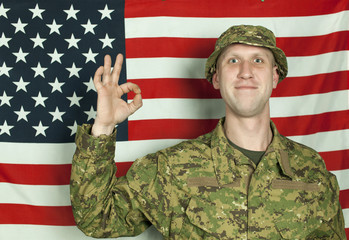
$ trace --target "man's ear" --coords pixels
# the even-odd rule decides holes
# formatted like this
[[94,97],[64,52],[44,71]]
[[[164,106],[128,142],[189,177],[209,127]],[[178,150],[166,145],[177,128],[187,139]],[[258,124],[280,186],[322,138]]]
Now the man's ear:
[[217,71],[213,74],[212,78],[212,82],[214,89],[218,90],[219,89],[220,89],[219,79],[218,76]]
[[273,89],[274,89],[276,88],[279,81],[279,74],[277,70],[278,68],[279,67],[275,66],[273,68]]

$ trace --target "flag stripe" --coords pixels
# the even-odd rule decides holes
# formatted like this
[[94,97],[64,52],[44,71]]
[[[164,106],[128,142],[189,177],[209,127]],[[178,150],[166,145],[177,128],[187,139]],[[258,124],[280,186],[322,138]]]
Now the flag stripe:
[[[349,20],[349,11],[343,11],[332,14],[301,17],[285,17],[263,18],[204,18],[182,17],[147,17],[125,18],[125,35],[127,39],[132,38],[174,37],[197,38],[217,38],[220,34],[233,25],[245,24],[258,25],[264,26],[275,32],[276,37],[296,37],[300,36],[304,37],[311,36],[326,35],[335,32],[345,31],[349,30],[349,26],[347,23]],[[324,25],[319,25],[319,22],[324,22]]]
[[[127,73],[128,79],[143,79],[166,78],[188,78],[205,79],[204,71],[206,59],[186,58],[169,58],[165,57],[163,58],[142,58],[128,59],[126,60],[127,68]],[[327,73],[341,71],[348,71],[349,67],[347,63],[348,51],[339,51],[319,55],[303,57],[288,57],[289,72],[288,77],[301,77]],[[138,71],[134,71],[133,69],[138,69]]]
[[[225,115],[225,109],[222,99],[167,99],[144,99],[142,108],[128,118],[130,121],[135,120],[160,119],[218,119]],[[293,97],[279,97],[270,99],[271,115],[272,118],[319,114],[327,112],[342,111],[348,110],[348,90],[341,91]]]
[[0,214],[0,224],[36,224],[43,225],[72,226],[76,225],[73,216],[71,206],[36,206],[21,204],[0,204],[0,212],[3,214]]
[[[131,79],[127,81],[137,84],[141,89],[143,99],[156,98],[199,98],[204,99],[217,98],[221,98],[219,91],[214,89],[210,83],[205,79],[170,78],[160,78],[156,79]],[[324,93],[343,90],[348,90],[349,86],[346,82],[341,80],[347,78],[349,71],[338,71],[340,72],[327,73],[304,77],[288,77],[278,85],[276,89],[273,92],[272,97],[283,97],[296,96],[320,93]],[[135,94],[132,92],[128,94],[128,99],[134,99]],[[293,88],[290,88],[288,83],[292,83]]]
[[[159,38],[132,38],[126,39],[127,53],[127,59],[136,58],[170,57],[191,58],[206,58],[211,54],[214,49],[216,38],[170,38],[161,37]],[[326,35],[305,37],[285,37],[276,39],[277,46],[283,50],[288,57],[303,56],[316,55],[330,52],[347,50],[349,49],[349,45],[346,39],[347,31],[342,31],[331,33]],[[336,45],[332,43],[336,41]]]
[[[231,1],[223,0],[215,1],[213,5],[211,1],[194,0],[186,1],[183,8],[183,1],[159,1],[153,0],[144,5],[140,4],[138,0],[128,0],[125,4],[125,18],[132,18],[152,16],[172,16],[195,17],[206,17],[210,18],[215,17],[229,17],[233,16],[237,18],[244,17],[255,17],[296,16],[300,16],[319,15],[338,12],[340,11],[349,9],[347,2],[343,1],[334,2],[331,0],[316,1],[318,0],[306,0],[308,1],[296,0],[290,1],[284,0],[282,1],[278,0],[278,4],[272,1],[256,1],[252,0],[234,1],[234,7],[231,6]],[[324,5],[330,6],[332,7],[324,7]],[[247,5],[248,7],[248,11],[246,11]]]
[[340,191],[339,198],[340,203],[342,208],[349,208],[349,203],[348,198],[349,200],[349,190],[347,189],[348,190],[344,190]]
[[[345,160],[348,159],[349,159],[349,150],[339,150],[341,151],[324,152],[320,152],[320,154],[325,161],[327,169],[330,170],[334,170],[349,169],[349,161]],[[345,159],[344,161],[342,160]]]

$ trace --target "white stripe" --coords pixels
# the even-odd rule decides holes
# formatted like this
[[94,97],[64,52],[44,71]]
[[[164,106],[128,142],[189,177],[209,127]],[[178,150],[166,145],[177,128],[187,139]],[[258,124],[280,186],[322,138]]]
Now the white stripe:
[[47,143],[20,143],[4,142],[0,142],[1,156],[0,163],[17,164],[67,164],[71,163],[74,152],[76,147],[74,143],[57,143],[53,144]]
[[[201,79],[205,79],[204,72],[206,59],[200,58],[170,58],[165,57],[161,58],[126,58],[127,72],[127,78],[130,79],[178,78]],[[289,72],[288,77],[310,76],[312,75],[349,70],[347,62],[349,51],[340,51],[336,52],[332,52],[318,55],[302,57],[288,57]]]
[[349,189],[349,180],[348,182],[349,174],[349,169],[344,169],[346,170],[341,170],[331,171],[331,173],[335,174],[339,185],[339,189],[341,190],[345,190]]
[[[129,120],[163,119],[217,119],[225,115],[225,109],[223,99],[143,99],[143,106],[135,113],[129,117]],[[319,114],[321,113],[348,110],[348,90],[344,90],[342,91],[332,92],[321,94],[316,94],[293,97],[270,98],[271,117],[283,117],[307,115]]]
[[25,185],[6,183],[0,183],[0,203],[24,204],[40,206],[71,206],[70,198],[69,185],[52,186],[40,185]]
[[314,149],[319,152],[336,151],[345,149],[349,149],[349,129],[345,129],[347,130],[341,130],[325,132],[321,132],[314,134],[298,136],[294,136],[290,137],[289,138],[297,142],[301,143]]
[[345,228],[349,228],[349,209],[348,208],[346,209],[342,209],[344,217],[345,227]]
[[315,36],[320,35],[325,35],[333,32],[349,30],[349,11],[344,11],[337,13],[324,15],[300,17],[254,18],[205,18],[183,17],[151,17],[125,18],[125,34],[126,38],[168,37],[208,38],[218,38],[220,34],[233,25],[247,24],[256,25],[261,25],[266,27],[273,31],[277,37]]
[[[33,240],[43,239],[56,240],[90,240],[94,238],[86,236],[75,226],[54,226],[32,225],[17,225],[7,224],[5,225],[0,225],[0,239],[9,240],[16,240],[20,239]],[[145,231],[141,234],[135,237],[122,237],[116,239],[118,240],[159,240],[163,239],[160,233],[152,226]],[[106,239],[115,239],[115,238],[103,238]]]

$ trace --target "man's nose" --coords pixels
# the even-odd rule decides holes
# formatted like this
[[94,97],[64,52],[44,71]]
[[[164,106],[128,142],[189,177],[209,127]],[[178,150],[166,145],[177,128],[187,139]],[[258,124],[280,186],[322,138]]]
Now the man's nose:
[[239,73],[238,77],[244,79],[248,79],[252,77],[252,71],[251,64],[247,61],[242,61],[240,64],[239,69]]

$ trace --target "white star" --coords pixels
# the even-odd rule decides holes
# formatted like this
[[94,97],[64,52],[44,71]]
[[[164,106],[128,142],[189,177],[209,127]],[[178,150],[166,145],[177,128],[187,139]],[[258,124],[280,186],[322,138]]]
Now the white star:
[[48,83],[52,86],[52,90],[51,93],[55,92],[53,91],[58,91],[62,93],[62,88],[61,90],[62,85],[66,84],[64,83],[60,83],[57,78],[56,78],[54,83]]
[[11,8],[4,8],[3,3],[1,3],[0,8],[0,16],[5,16],[3,17],[8,18],[7,15],[7,11],[11,10],[9,9]]
[[90,20],[88,19],[87,23],[85,24],[81,24],[81,26],[85,28],[85,30],[84,34],[89,33],[87,32],[92,32],[90,33],[95,34],[94,29],[97,25],[98,24],[91,24]]
[[63,24],[56,24],[56,22],[57,21],[53,20],[52,24],[47,24],[47,25],[50,29],[50,33],[48,34],[53,34],[51,33],[55,32],[60,35],[59,27],[60,28],[61,28]]
[[71,68],[66,68],[70,73],[69,78],[73,76],[79,77],[79,76],[78,72],[83,68],[77,68],[75,65],[75,63],[73,63]]
[[23,91],[27,92],[26,86],[31,83],[29,82],[24,82],[22,76],[18,82],[12,82],[16,85],[17,85],[16,93],[17,92],[20,90],[24,90]]
[[43,19],[41,14],[45,11],[44,9],[40,9],[37,3],[35,7],[36,8],[30,9],[29,9],[33,14],[32,19],[36,18],[34,17],[38,17],[42,19]]
[[62,115],[66,114],[64,113],[66,112],[60,112],[58,108],[59,107],[56,107],[55,112],[49,112],[53,117],[52,122],[56,121],[57,120],[61,121],[62,122],[63,122]]
[[32,70],[36,71],[35,72],[34,78],[38,76],[39,75],[43,77],[44,78],[45,78],[44,71],[48,70],[46,69],[48,68],[41,67],[41,65],[39,61],[37,67],[32,67]]
[[81,10],[75,10],[73,6],[72,4],[69,10],[65,10],[63,11],[67,13],[67,17],[66,21],[67,20],[71,18],[73,18],[77,20],[76,14]]
[[81,53],[86,57],[86,61],[85,63],[89,62],[90,61],[94,62],[95,63],[96,63],[95,58],[98,54],[99,53],[93,53],[91,49],[91,47],[88,52],[89,53]]
[[29,111],[25,111],[23,107],[22,105],[20,111],[13,111],[18,115],[17,122],[22,119],[28,122],[27,115],[31,112]]
[[1,100],[0,106],[4,105],[5,104],[11,107],[10,100],[14,97],[10,96],[7,96],[6,92],[4,91],[2,96],[0,96],[0,100]]
[[0,39],[0,47],[3,46],[7,46],[5,47],[9,48],[8,42],[12,39],[10,38],[6,38],[5,34],[3,32],[2,35]]
[[39,105],[43,105],[41,106],[46,107],[44,102],[46,101],[48,97],[43,97],[41,94],[41,92],[39,92],[37,97],[31,97],[36,101],[35,106],[35,107]]
[[0,68],[0,76],[5,75],[9,77],[10,77],[9,72],[12,68],[13,67],[7,67],[5,62],[3,62],[3,64]]
[[0,130],[1,128],[0,135],[1,135],[5,133],[10,136],[11,136],[10,131],[14,126],[7,125],[7,124],[6,120],[5,120],[3,125],[0,125]]
[[76,133],[77,128],[77,124],[75,120],[74,122],[74,125],[72,126],[67,126],[71,131],[71,135],[69,136],[71,136]]
[[75,47],[78,49],[79,49],[77,43],[82,39],[76,39],[73,34],[72,34],[70,39],[65,39],[69,44],[68,49],[74,46]]
[[47,126],[43,126],[41,122],[42,121],[40,121],[38,126],[33,126],[33,127],[36,131],[35,137],[36,136],[40,134],[41,134],[46,137],[46,135],[45,130],[49,127]]
[[73,96],[71,97],[67,97],[68,100],[70,100],[70,107],[74,105],[78,105],[76,106],[80,107],[79,101],[84,97],[77,97],[75,92],[73,92]]
[[24,27],[28,25],[27,23],[22,23],[20,18],[18,18],[18,22],[16,23],[12,23],[13,27],[14,25],[16,29],[15,32],[16,33],[19,31],[23,31],[21,32],[25,33]]
[[95,91],[96,93],[96,90],[93,82],[93,78],[91,77],[90,76],[90,81],[88,82],[83,82],[87,87],[86,93],[87,92],[91,90]]
[[34,43],[33,49],[34,48],[38,46],[39,46],[44,49],[43,42],[47,40],[45,38],[41,38],[38,32],[37,35],[35,38],[30,38]]
[[103,41],[103,47],[101,48],[105,48],[106,46],[110,46],[108,47],[112,48],[112,42],[116,39],[114,38],[109,38],[108,34],[107,33],[104,39],[99,39],[102,43]]
[[112,10],[108,9],[108,7],[106,3],[104,10],[97,10],[102,14],[101,19],[101,20],[105,18],[106,17],[110,19],[111,19],[111,18],[110,14],[115,10]]
[[26,59],[24,58],[30,53],[24,53],[21,48],[21,46],[19,50],[17,53],[13,53],[13,56],[14,54],[17,58],[16,59],[16,63],[20,61],[24,61],[22,62],[26,63]]
[[94,106],[91,106],[90,111],[84,111],[86,115],[87,113],[88,117],[87,121],[89,121],[91,119],[95,118],[96,114],[96,112],[93,107]]
[[58,53],[56,49],[55,48],[53,53],[48,53],[48,54],[52,59],[51,58],[51,63],[55,62],[56,60],[58,63],[62,63],[61,62],[60,58],[65,54]]

